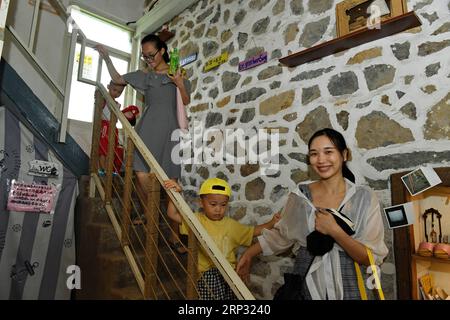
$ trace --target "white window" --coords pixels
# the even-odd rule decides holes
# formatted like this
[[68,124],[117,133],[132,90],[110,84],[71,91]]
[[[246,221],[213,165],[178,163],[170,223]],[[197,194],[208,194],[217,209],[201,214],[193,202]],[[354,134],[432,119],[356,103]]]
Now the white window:
[[[99,43],[113,48],[118,51],[111,54],[111,60],[119,73],[124,74],[128,72],[130,60],[132,35],[131,32],[123,28],[112,22],[108,21],[88,12],[72,7],[71,14],[76,23],[86,36],[90,42]],[[77,82],[78,68],[80,55],[81,45],[77,44],[76,49],[72,81],[68,115],[69,119],[87,122],[92,122],[93,119],[95,87],[81,82]],[[83,77],[93,80],[95,80],[97,75],[99,55],[97,51],[91,47],[86,47],[83,72]],[[106,88],[111,79],[106,66],[103,61],[101,81]],[[124,108],[125,90],[117,100]]]

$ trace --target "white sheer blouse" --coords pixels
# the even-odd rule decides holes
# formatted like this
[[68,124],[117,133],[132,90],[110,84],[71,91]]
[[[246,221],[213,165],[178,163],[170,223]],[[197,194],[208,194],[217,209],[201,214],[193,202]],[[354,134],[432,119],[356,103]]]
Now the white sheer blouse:
[[[279,254],[292,246],[295,254],[301,246],[306,247],[306,236],[315,229],[315,213],[316,209],[312,202],[298,189],[290,193],[288,200],[283,210],[281,220],[270,230],[264,229],[258,239],[264,255]],[[355,234],[351,237],[371,249],[377,265],[381,264],[388,253],[384,240],[384,227],[379,202],[375,194],[370,188],[363,186],[357,186],[346,179],[347,189],[346,194],[340,206],[344,214],[352,220],[355,225]],[[336,243],[331,251],[320,257],[315,258],[306,278],[308,288],[313,299],[343,299],[342,279],[339,258],[339,252],[344,250]]]

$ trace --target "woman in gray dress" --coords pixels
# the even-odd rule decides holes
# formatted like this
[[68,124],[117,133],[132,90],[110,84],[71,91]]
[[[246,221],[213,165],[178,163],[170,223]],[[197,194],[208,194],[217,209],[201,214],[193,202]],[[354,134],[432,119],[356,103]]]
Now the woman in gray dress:
[[[135,128],[136,131],[170,179],[178,180],[182,171],[180,165],[172,160],[172,151],[177,145],[177,141],[171,141],[172,133],[179,128],[177,120],[177,88],[179,89],[184,105],[188,105],[190,101],[190,82],[182,77],[180,69],[174,76],[168,76],[169,66],[169,57],[167,45],[158,36],[151,34],[143,38],[141,42],[141,57],[149,67],[150,71],[146,72],[140,70],[123,75],[119,74],[112,63],[107,50],[102,46],[97,46],[98,51],[106,63],[110,76],[115,83],[122,84],[129,84],[135,89],[144,94],[145,98],[145,105],[141,119]],[[148,173],[149,169],[140,152],[135,152],[134,161],[134,167],[138,181],[138,191],[145,200],[144,186],[148,185],[149,181]],[[176,239],[176,235],[173,235],[171,241],[175,248],[180,253],[186,251]],[[177,230],[175,225],[172,229]]]

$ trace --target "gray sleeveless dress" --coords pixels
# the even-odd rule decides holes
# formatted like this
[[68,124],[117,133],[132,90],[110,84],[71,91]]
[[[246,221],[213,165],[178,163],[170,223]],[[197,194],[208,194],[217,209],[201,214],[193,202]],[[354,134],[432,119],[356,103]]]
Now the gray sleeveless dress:
[[[177,114],[176,86],[170,78],[165,74],[160,74],[153,72],[145,73],[141,70],[123,75],[123,77],[128,84],[145,95],[145,107],[139,121],[135,127],[136,131],[162,168],[170,178],[179,178],[181,173],[181,168],[179,163],[174,162],[171,157],[172,151],[179,143],[179,141],[171,141],[171,137],[174,130],[178,129]],[[136,150],[134,156],[134,170],[144,172],[148,172],[149,168],[140,153]],[[185,86],[188,94],[190,94],[190,82],[185,79]]]

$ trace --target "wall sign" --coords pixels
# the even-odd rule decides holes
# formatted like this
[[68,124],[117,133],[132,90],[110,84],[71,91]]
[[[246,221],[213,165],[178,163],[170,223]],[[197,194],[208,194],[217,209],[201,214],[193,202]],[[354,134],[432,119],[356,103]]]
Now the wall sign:
[[191,63],[197,60],[198,57],[198,53],[194,53],[194,54],[188,56],[182,59],[181,58],[180,65],[182,67]]
[[246,60],[239,63],[239,72],[250,69],[259,65],[266,63],[268,60],[268,56],[267,52],[264,52],[256,56],[250,58]]
[[393,0],[389,1],[381,0],[344,0],[336,5],[336,24],[337,36],[341,37],[345,35],[367,27],[373,29],[374,25],[384,21],[404,14],[408,12],[406,0]]
[[54,213],[55,201],[58,192],[58,187],[51,185],[44,185],[33,183],[25,183],[12,180],[7,205],[7,210],[11,211],[26,212],[35,212]]
[[58,164],[51,162],[42,161],[38,160],[34,160],[29,162],[30,170],[29,168],[28,174],[33,176],[46,177],[57,177],[59,174],[58,168]]
[[205,64],[204,71],[208,71],[219,66],[220,65],[228,61],[228,52],[225,52],[219,56],[214,58],[210,60]]

